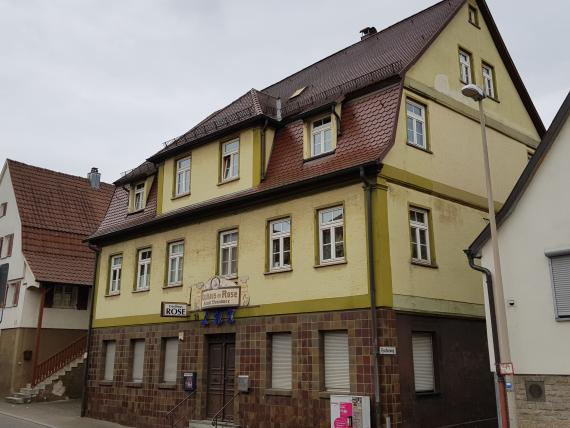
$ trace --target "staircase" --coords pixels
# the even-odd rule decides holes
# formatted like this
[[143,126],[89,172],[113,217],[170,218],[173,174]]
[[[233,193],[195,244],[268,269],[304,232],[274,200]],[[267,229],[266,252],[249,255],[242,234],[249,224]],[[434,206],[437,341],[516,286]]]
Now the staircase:
[[[61,351],[53,355],[35,367],[32,378],[32,383],[27,385],[18,392],[4,398],[7,402],[15,404],[23,404],[31,402],[49,386],[52,386],[51,393],[57,396],[59,395],[56,390],[56,382],[72,370],[76,368],[86,360],[87,356],[86,352],[87,338],[85,335]],[[66,390],[63,389],[62,394]]]
[[[210,420],[192,420],[189,424],[189,428],[213,428],[212,421]],[[217,423],[217,427],[220,428],[239,428],[239,425],[234,424],[234,423],[222,421],[218,421]]]

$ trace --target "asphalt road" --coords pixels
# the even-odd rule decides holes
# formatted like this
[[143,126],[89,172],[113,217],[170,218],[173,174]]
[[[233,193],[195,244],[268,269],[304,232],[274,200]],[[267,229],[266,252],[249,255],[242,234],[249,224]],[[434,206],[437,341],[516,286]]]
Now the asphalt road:
[[19,419],[13,418],[6,415],[0,414],[0,428],[40,428],[44,426],[37,424]]

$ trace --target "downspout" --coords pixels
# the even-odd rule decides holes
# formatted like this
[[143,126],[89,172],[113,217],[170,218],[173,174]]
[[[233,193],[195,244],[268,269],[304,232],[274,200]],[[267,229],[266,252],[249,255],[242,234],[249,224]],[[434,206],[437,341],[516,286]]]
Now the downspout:
[[91,352],[92,326],[95,302],[95,291],[100,254],[100,249],[92,244],[89,244],[89,248],[95,252],[95,268],[93,276],[93,284],[91,288],[90,295],[91,300],[89,320],[88,329],[86,350],[87,356],[85,363],[83,385],[81,409],[80,417],[85,417],[87,412],[88,390],[88,375]]
[[265,178],[265,174],[266,154],[266,130],[268,126],[268,120],[266,119],[264,123],[263,127],[261,131],[261,180],[262,182]]
[[46,286],[42,287],[40,282],[40,293],[41,291],[40,304],[36,332],[32,366],[33,370],[32,375],[32,386],[35,386],[34,382],[36,377],[37,372],[37,368],[39,356],[40,341],[42,325],[43,321],[43,317],[45,302],[45,298],[47,291]]
[[376,281],[374,265],[374,250],[372,218],[372,191],[375,184],[368,181],[365,175],[364,167],[360,167],[360,177],[364,185],[365,199],[366,206],[367,232],[368,256],[369,262],[370,312],[372,336],[373,362],[373,376],[375,403],[374,402],[375,416],[375,420],[374,427],[381,428],[381,407],[379,370],[378,339],[378,321],[376,307]]
[[494,301],[494,296],[492,274],[490,270],[474,263],[475,255],[471,250],[467,249],[464,252],[468,259],[469,266],[473,269],[482,273],[485,275],[488,296],[490,320],[493,344],[493,348],[495,359],[495,375],[497,379],[497,386],[498,390],[496,391],[497,409],[497,414],[499,418],[499,426],[503,428],[508,427],[508,416],[505,414],[501,414],[501,409],[505,409],[505,406],[500,406],[499,402],[504,400],[505,404],[507,399],[506,394],[505,381],[504,377],[500,372],[497,362],[501,361],[498,336],[497,323]]

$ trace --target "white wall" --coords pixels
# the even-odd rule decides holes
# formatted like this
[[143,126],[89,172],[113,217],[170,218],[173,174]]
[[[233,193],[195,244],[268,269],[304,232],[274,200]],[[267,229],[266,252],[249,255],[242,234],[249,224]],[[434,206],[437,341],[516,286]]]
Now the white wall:
[[[556,249],[570,249],[570,122],[567,121],[514,211],[499,230],[499,242],[505,294],[505,300],[514,299],[514,307],[506,306],[511,351],[515,374],[561,374],[570,375],[570,321],[556,321],[549,264],[545,251]],[[491,247],[488,242],[483,251],[482,265],[492,269]]]

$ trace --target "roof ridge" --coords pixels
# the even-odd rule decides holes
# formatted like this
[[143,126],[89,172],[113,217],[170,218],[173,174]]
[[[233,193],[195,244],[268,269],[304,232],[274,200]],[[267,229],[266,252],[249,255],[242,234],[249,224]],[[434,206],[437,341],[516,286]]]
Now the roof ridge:
[[[419,15],[437,7],[444,3],[450,3],[454,0],[442,0],[426,8],[419,11],[412,15],[402,19],[384,28],[370,37],[358,41],[335,52],[299,70],[264,88],[262,91],[265,91],[298,74],[328,59],[360,44],[376,38],[380,35],[393,28],[404,23],[406,21],[411,20]],[[468,0],[460,0],[461,4],[465,3]]]
[[[79,176],[50,169],[43,167],[32,165],[19,161],[14,160],[9,158],[5,158],[8,165],[13,164],[19,167],[30,168],[47,172],[53,174],[75,179],[79,179],[84,181],[89,182],[89,178]],[[113,184],[101,181],[99,185],[111,186],[109,187],[114,187]]]

